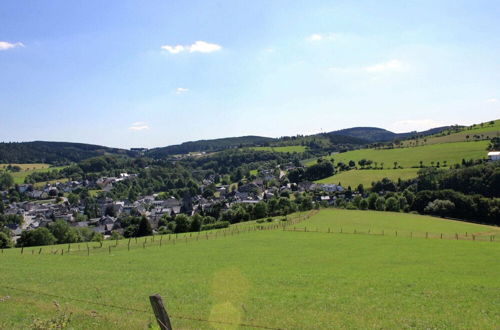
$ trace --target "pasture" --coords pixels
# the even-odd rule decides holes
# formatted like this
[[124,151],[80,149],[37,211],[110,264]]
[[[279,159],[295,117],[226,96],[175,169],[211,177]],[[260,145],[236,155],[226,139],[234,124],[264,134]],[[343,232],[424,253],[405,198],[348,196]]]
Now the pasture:
[[[243,231],[239,234],[218,231],[218,236],[205,239],[183,241],[183,236],[174,244],[165,237],[162,245],[150,243],[143,247],[140,240],[128,252],[126,240],[119,241],[117,248],[107,249],[116,242],[105,242],[104,247],[91,250],[90,254],[74,252],[67,254],[33,254],[27,248],[21,256],[20,249],[5,250],[0,256],[0,328],[27,328],[37,319],[46,320],[60,313],[71,314],[69,326],[76,329],[145,328],[155,324],[148,298],[151,293],[160,293],[163,297],[175,329],[251,329],[253,325],[284,329],[325,328],[495,328],[500,322],[500,277],[499,242],[415,238],[362,234],[358,235],[321,232],[288,231],[276,230]],[[497,230],[490,227],[419,216],[363,211],[323,210],[311,218],[293,226],[326,227],[335,225],[406,230],[461,232],[484,232]]]
[[[390,169],[394,167],[394,161],[399,166],[404,168],[413,167],[418,167],[421,160],[424,166],[431,166],[431,161],[436,165],[438,161],[442,166],[446,160],[448,166],[451,165],[461,163],[462,159],[482,159],[486,158],[487,153],[486,149],[490,141],[478,141],[476,142],[465,142],[447,143],[428,145],[414,147],[387,149],[363,149],[345,152],[332,155],[328,159],[333,158],[336,163],[340,162],[347,163],[351,160],[357,162],[362,159],[372,160],[373,162],[377,162],[377,166],[386,169]],[[312,160],[305,164],[310,165],[314,164],[317,160]]]
[[[489,139],[500,136],[500,120],[496,120],[493,124],[486,123],[482,126],[477,124],[475,127],[469,127],[459,132],[448,134],[450,135],[444,135],[438,134],[425,137],[425,143],[422,138],[418,140],[419,143],[430,144],[434,144],[454,142],[467,142],[477,140],[474,136],[478,136],[480,140],[485,139],[489,140]],[[403,146],[408,146],[411,144],[415,144],[416,140],[415,139],[411,139],[402,142]]]
[[[64,166],[58,167],[52,167],[48,164],[36,163],[38,164],[0,164],[0,169],[5,169],[9,165],[18,166],[22,169],[18,172],[8,172],[12,175],[15,184],[23,184],[26,177],[31,174],[35,172],[47,172],[53,170],[59,170],[65,167]],[[56,180],[61,182],[61,180]]]
[[356,170],[344,171],[321,180],[315,181],[318,183],[337,184],[340,182],[343,187],[351,186],[354,190],[360,183],[366,188],[370,188],[372,182],[381,180],[384,178],[388,178],[396,182],[399,178],[407,180],[417,176],[418,168],[406,168],[404,169],[398,169],[394,170],[390,169],[382,170]]

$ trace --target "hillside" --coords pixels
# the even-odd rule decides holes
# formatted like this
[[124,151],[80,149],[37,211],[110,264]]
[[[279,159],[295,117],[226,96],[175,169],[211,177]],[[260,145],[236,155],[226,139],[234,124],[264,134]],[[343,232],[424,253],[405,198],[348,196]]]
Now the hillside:
[[84,159],[106,154],[117,154],[124,155],[131,154],[130,151],[122,149],[112,148],[96,145],[79,143],[61,142],[33,141],[35,142],[26,142],[0,143],[0,163],[36,163],[65,164],[71,162],[77,162]]
[[328,133],[330,135],[339,135],[348,136],[365,140],[371,142],[382,142],[391,141],[395,139],[405,139],[415,135],[425,136],[435,134],[445,130],[449,128],[449,126],[445,126],[443,127],[439,127],[420,132],[395,133],[382,128],[370,127],[357,127],[339,130]]
[[[156,292],[163,296],[174,329],[210,329],[217,328],[246,329],[252,326],[283,329],[328,328],[459,328],[490,329],[499,324],[498,296],[500,264],[496,261],[500,250],[499,242],[489,242],[489,236],[499,231],[491,227],[407,214],[358,211],[323,210],[311,218],[290,226],[286,232],[280,229],[255,231],[255,222],[211,233],[157,236],[131,240],[128,251],[128,240],[105,241],[102,249],[96,241],[89,244],[89,255],[85,245],[53,246],[38,248],[10,249],[1,254],[2,268],[0,275],[0,328],[32,328],[36,318],[39,324],[48,320],[69,317],[69,327],[76,329],[145,328],[156,326],[148,296]],[[426,231],[432,234],[425,240]],[[477,235],[474,242],[470,233]]]
[[265,145],[276,140],[275,139],[266,137],[254,136],[243,136],[241,137],[233,137],[216,139],[185,142],[181,144],[157,148],[152,149],[146,152],[146,155],[155,158],[160,158],[177,154],[187,154],[191,152],[207,152],[218,151],[226,149],[244,147]]

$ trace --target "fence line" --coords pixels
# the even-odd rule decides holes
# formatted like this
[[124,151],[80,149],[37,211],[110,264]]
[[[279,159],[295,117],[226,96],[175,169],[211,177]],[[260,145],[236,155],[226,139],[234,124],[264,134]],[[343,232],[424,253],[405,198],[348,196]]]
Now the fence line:
[[[83,303],[91,305],[104,307],[116,309],[123,311],[152,314],[151,311],[128,307],[87,300],[71,297],[57,295],[33,290],[23,289],[12,287],[10,286],[0,285],[0,288],[22,292],[26,293],[33,294],[72,301]],[[252,324],[242,323],[236,323],[224,321],[210,320],[201,318],[191,317],[179,315],[173,315],[169,313],[169,317],[176,319],[192,321],[219,324],[247,327],[264,329],[273,330],[282,330],[281,328],[277,328],[268,326]]]
[[[16,253],[24,254],[28,251],[33,255],[45,255],[49,254],[54,255],[82,255],[89,256],[98,253],[106,253],[111,254],[116,251],[129,251],[135,248],[162,247],[168,245],[174,246],[180,243],[186,244],[201,240],[208,240],[238,235],[255,231],[276,230],[284,229],[290,226],[301,222],[316,214],[318,210],[313,210],[304,214],[300,213],[287,219],[286,221],[275,222],[269,223],[269,222],[250,224],[241,223],[232,227],[207,231],[193,232],[183,233],[147,236],[142,241],[142,237],[117,240],[107,240],[99,242],[87,242],[67,244],[67,243],[56,246],[40,247],[29,247],[18,249],[4,249],[8,253]],[[80,244],[85,244],[86,248],[81,250]],[[159,240],[154,238],[159,236]]]
[[339,227],[337,231],[333,230],[336,228],[329,228],[326,230],[320,230],[316,228],[312,230],[306,227],[300,228],[293,227],[291,228],[284,229],[284,231],[297,232],[337,234],[355,234],[381,236],[390,236],[408,238],[415,238],[436,239],[455,240],[476,241],[483,242],[500,242],[496,240],[496,235],[491,235],[471,234],[467,232],[462,234],[457,233],[449,234],[426,232],[400,231],[396,230],[388,231],[382,229],[378,232],[372,231],[372,229],[368,229],[367,231],[360,231],[357,229],[352,229],[352,232],[346,231],[343,227]]

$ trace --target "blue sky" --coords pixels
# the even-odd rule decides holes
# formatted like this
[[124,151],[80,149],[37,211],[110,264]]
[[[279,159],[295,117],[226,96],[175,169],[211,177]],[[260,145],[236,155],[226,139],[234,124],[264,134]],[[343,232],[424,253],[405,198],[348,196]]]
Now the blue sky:
[[0,8],[0,141],[20,141],[43,140],[93,143],[116,147],[163,146],[190,140],[246,135],[276,136],[314,133],[356,126],[377,126],[399,132],[451,124],[469,124],[500,118],[500,1],[168,1],[164,0],[132,1],[57,0],[37,1],[1,0]]

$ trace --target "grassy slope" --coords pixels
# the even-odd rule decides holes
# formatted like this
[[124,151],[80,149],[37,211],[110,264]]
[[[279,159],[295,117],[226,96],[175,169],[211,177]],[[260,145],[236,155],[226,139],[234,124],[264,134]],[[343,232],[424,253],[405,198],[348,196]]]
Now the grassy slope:
[[317,181],[319,183],[332,183],[336,184],[340,182],[342,186],[355,188],[360,184],[367,188],[371,187],[371,183],[382,179],[386,177],[394,181],[398,181],[398,178],[405,179],[409,179],[417,176],[418,168],[404,168],[406,169],[390,170],[357,170],[345,171],[327,178]]
[[331,231],[339,232],[341,227],[344,232],[364,232],[379,233],[383,230],[388,233],[394,234],[397,229],[399,235],[408,236],[411,232],[415,236],[424,236],[427,231],[431,237],[439,237],[442,232],[445,238],[453,237],[458,233],[460,239],[471,239],[472,234],[476,235],[478,240],[489,240],[489,235],[500,235],[500,228],[496,227],[458,221],[443,219],[435,217],[401,213],[334,209],[327,209],[308,220],[294,227],[299,228],[307,227],[311,230],[327,231],[329,227]]
[[[11,172],[11,176],[12,175],[16,184],[22,184],[27,176],[35,172],[45,172],[53,170],[59,170],[65,167],[64,166],[58,167],[52,167],[48,164],[38,164],[10,164],[15,165],[22,167],[20,172]],[[9,164],[0,164],[0,169],[4,168]],[[61,182],[65,180],[56,180]]]
[[[500,135],[500,120],[496,120],[493,125],[490,125],[488,121],[482,128],[479,124],[475,127],[461,131],[462,132],[453,133],[449,135],[441,136],[435,135],[426,137],[426,144],[434,144],[454,142],[461,142],[472,141],[474,135],[484,135],[485,139],[487,137],[492,138]],[[409,140],[403,142],[404,146],[415,142],[415,140]],[[469,135],[469,139],[465,138]]]
[[[379,167],[384,162],[384,168],[392,168],[396,160],[400,166],[405,167],[419,166],[419,161],[423,161],[425,166],[429,166],[431,161],[443,163],[445,159],[448,163],[448,165],[460,163],[462,159],[478,159],[485,158],[487,154],[486,149],[489,143],[488,141],[479,141],[476,142],[447,143],[406,148],[385,149],[381,150],[373,149],[361,149],[333,155],[329,158],[334,158],[336,163],[341,162],[347,163],[351,160],[358,161],[363,158],[377,162]],[[317,160],[311,160],[307,165],[313,165]]]
[[291,146],[271,147],[252,147],[251,149],[259,151],[264,151],[283,152],[288,152],[292,153],[294,152],[301,153],[305,151],[307,147],[298,145],[299,146]]
[[[170,315],[239,322],[291,329],[296,328],[493,328],[500,323],[498,291],[500,287],[498,258],[500,247],[499,243],[444,240],[431,240],[375,235],[351,235],[275,231],[252,232],[183,244],[127,249],[120,248],[108,255],[107,250],[90,255],[31,255],[27,249],[22,257],[16,249],[1,254],[0,297],[10,296],[0,304],[0,329],[26,326],[35,315],[45,320],[55,314],[55,300],[64,311],[73,312],[73,321],[70,325],[76,329],[143,328],[153,321],[147,296],[152,293],[159,293],[164,297]],[[365,212],[374,222],[389,221],[395,229],[413,224],[424,230],[438,227],[449,232],[471,226],[471,230],[482,231],[483,227],[426,218],[420,222],[404,214],[392,219],[383,220],[388,213]],[[132,312],[8,289],[4,286],[13,287],[140,309],[147,313]],[[186,329],[212,328],[209,324],[172,317],[174,327]],[[304,224],[329,222],[333,211],[326,210]],[[356,220],[358,212],[344,214],[343,221]]]

